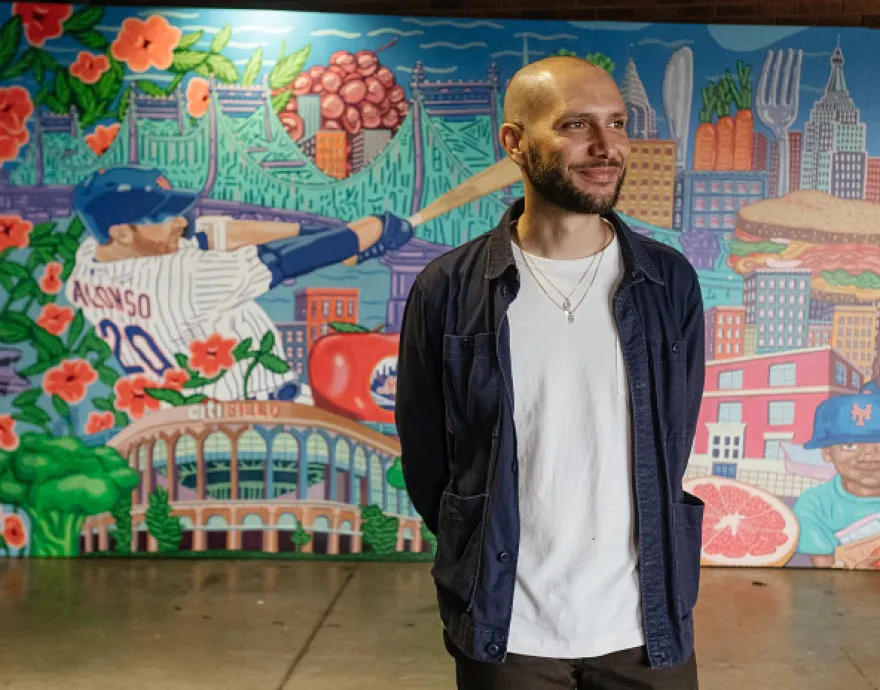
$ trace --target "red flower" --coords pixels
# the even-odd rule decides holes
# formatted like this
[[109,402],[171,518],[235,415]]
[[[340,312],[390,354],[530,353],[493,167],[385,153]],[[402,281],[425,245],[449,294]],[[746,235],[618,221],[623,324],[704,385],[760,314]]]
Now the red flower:
[[12,14],[21,16],[25,30],[26,37],[29,43],[34,46],[42,46],[46,40],[60,37],[63,33],[63,22],[69,18],[73,11],[71,4],[23,3],[19,2],[12,5]]
[[107,411],[102,413],[92,412],[89,416],[85,429],[86,434],[95,434],[113,428],[115,422],[115,418],[112,412]]
[[114,141],[118,133],[120,126],[118,122],[108,126],[98,125],[93,133],[86,135],[85,140],[89,147],[99,156],[103,155],[110,147]]
[[94,55],[84,51],[80,51],[78,55],[77,59],[69,68],[70,74],[80,79],[83,83],[91,85],[97,83],[101,76],[110,69],[110,64],[108,58],[104,55]]
[[191,355],[189,359],[190,367],[199,371],[205,377],[215,376],[221,369],[232,367],[235,362],[232,352],[238,342],[233,339],[224,339],[219,333],[214,333],[206,341],[193,341],[190,345]]
[[208,109],[210,98],[210,88],[207,80],[200,78],[194,78],[189,81],[186,92],[187,104],[187,111],[192,117],[197,118],[204,116]]
[[43,380],[43,390],[48,395],[59,395],[66,403],[79,403],[85,398],[87,387],[98,379],[96,372],[88,361],[79,359],[80,360],[66,360],[56,367],[49,370]]
[[145,392],[144,388],[158,388],[162,386],[146,377],[138,376],[118,380],[114,387],[116,398],[116,409],[128,412],[134,419],[139,419],[149,410],[153,411],[160,410],[161,402],[150,396]]
[[183,389],[184,385],[190,378],[187,372],[181,369],[166,370],[162,383],[162,387],[179,391]]
[[60,307],[54,304],[46,304],[36,322],[41,327],[53,335],[59,336],[63,333],[73,320],[74,316],[72,308],[66,307]]
[[27,120],[33,112],[34,108],[29,92],[20,85],[6,88],[0,88],[0,132],[11,134],[22,132],[25,128]]
[[21,148],[29,139],[29,132],[25,129],[21,131],[13,133],[0,131],[0,164],[14,160],[18,155]]
[[152,15],[145,21],[134,18],[128,18],[123,21],[121,30],[111,47],[111,54],[115,59],[126,62],[133,72],[144,72],[152,67],[162,70],[168,69],[173,61],[173,51],[180,39],[182,32],[179,28],[172,27],[162,15]]
[[3,520],[3,526],[2,535],[8,547],[14,549],[19,550],[25,547],[27,543],[27,536],[23,520],[17,515],[14,514],[5,516]]
[[0,252],[13,246],[20,249],[28,247],[29,241],[29,235],[33,228],[33,224],[29,221],[21,219],[19,216],[0,216]]
[[42,291],[47,294],[58,294],[62,288],[62,282],[60,278],[63,268],[61,264],[57,262],[48,262],[44,275],[40,280],[39,284]]
[[14,428],[16,423],[10,414],[4,414],[0,416],[0,449],[10,452],[16,450],[19,444],[19,440]]

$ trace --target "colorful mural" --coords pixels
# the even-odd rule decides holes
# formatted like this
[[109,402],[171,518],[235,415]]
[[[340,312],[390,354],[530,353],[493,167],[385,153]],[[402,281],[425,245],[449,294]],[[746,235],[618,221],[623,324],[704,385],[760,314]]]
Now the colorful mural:
[[[0,4],[0,555],[318,558],[431,559],[435,542],[406,496],[394,426],[397,334],[411,282],[429,260],[491,229],[522,187],[504,166],[498,135],[505,84],[521,65],[550,54],[581,54],[616,77],[627,105],[633,151],[617,210],[634,229],[682,251],[698,269],[706,303],[707,387],[685,487],[707,503],[702,561],[713,566],[880,568],[880,360],[877,356],[880,282],[880,129],[869,70],[878,50],[869,30],[398,18],[241,10],[105,8],[62,4]],[[432,214],[426,207],[482,174],[484,188]]]

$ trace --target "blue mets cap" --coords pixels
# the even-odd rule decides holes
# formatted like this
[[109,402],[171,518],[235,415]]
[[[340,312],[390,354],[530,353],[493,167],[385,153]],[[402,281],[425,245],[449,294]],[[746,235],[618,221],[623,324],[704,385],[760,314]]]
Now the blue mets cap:
[[849,443],[880,443],[880,394],[845,395],[832,397],[820,404],[815,412],[813,436],[804,446],[808,450]]
[[158,224],[169,218],[185,215],[198,201],[198,193],[174,189],[168,180],[159,170],[134,166],[119,166],[100,170],[87,178],[75,188],[73,196],[73,207],[89,231],[103,244],[108,242],[110,228],[118,224]]

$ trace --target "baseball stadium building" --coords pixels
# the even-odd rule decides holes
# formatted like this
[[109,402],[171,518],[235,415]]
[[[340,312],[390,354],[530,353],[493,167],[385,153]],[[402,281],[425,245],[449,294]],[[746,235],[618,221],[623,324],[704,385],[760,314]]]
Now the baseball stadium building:
[[[288,402],[213,402],[156,411],[126,427],[107,444],[117,449],[141,475],[141,485],[133,492],[133,551],[155,551],[158,545],[147,532],[146,517],[150,496],[156,487],[167,488],[173,514],[179,516],[184,528],[180,550],[243,550],[273,553],[295,549],[291,537],[300,527],[312,537],[302,551],[331,554],[363,552],[361,506],[376,505],[399,520],[397,551],[422,551],[421,522],[406,493],[389,485],[385,475],[400,453],[399,440],[353,421],[315,407]],[[80,545],[85,552],[109,550],[114,519],[108,514],[91,517],[85,525]]]

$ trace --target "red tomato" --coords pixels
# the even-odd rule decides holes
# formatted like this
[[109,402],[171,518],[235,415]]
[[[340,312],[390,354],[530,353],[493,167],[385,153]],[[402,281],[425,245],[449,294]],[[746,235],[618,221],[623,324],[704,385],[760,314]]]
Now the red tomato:
[[357,421],[368,421],[380,423],[394,423],[394,403],[396,394],[397,363],[399,335],[365,331],[336,333],[321,338],[314,343],[309,354],[309,380],[315,405],[321,408]]

